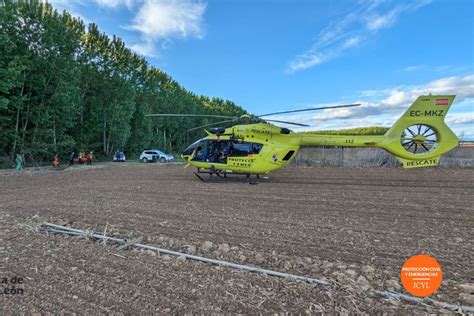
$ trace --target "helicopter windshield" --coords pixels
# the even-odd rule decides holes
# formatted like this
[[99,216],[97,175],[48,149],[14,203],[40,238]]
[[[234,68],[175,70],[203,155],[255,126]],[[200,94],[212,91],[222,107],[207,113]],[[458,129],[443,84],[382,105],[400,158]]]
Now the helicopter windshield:
[[187,156],[191,155],[198,146],[200,142],[204,140],[204,138],[202,139],[200,139],[188,146],[182,153],[183,156]]

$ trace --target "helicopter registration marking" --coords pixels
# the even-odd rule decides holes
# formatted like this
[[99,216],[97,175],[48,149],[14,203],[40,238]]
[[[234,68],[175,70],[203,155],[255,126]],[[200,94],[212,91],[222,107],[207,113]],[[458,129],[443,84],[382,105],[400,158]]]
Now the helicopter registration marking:
[[414,111],[410,111],[410,116],[414,117],[423,116],[443,116],[443,114],[444,110],[427,110],[423,111],[418,110]]

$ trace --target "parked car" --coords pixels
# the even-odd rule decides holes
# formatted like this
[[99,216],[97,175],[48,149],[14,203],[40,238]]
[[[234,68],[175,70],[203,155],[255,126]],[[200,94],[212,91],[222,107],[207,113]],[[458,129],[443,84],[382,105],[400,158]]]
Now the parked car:
[[154,149],[150,150],[144,150],[140,156],[140,160],[145,163],[148,162],[156,162],[158,161],[163,163],[166,162],[172,161],[174,158],[172,155],[164,153],[164,152]]
[[150,162],[156,162],[159,160],[160,156],[158,152],[151,150],[147,150],[142,152],[139,159],[143,162],[145,163]]
[[125,154],[124,154],[122,150],[121,152],[120,150],[116,152],[113,156],[113,161],[116,162],[125,162],[126,160]]

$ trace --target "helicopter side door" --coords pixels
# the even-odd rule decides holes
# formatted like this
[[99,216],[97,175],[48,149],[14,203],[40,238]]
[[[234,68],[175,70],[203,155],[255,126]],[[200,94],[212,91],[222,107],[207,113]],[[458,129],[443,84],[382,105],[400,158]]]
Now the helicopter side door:
[[194,154],[191,160],[194,161],[214,163],[225,164],[227,163],[227,158],[229,151],[229,141],[227,140],[203,139],[193,148]]

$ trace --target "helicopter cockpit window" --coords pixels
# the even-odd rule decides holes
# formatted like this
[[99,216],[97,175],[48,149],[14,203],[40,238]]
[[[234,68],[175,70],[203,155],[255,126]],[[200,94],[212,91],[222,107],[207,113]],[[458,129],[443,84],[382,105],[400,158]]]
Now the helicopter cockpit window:
[[209,140],[205,139],[188,147],[183,154],[186,152],[193,146],[191,153],[195,150],[195,153],[192,160],[197,161],[209,162],[227,164],[227,157],[243,157],[252,154],[259,154],[264,144],[223,140]]
[[213,140],[203,140],[198,143],[196,149],[195,154],[192,160],[197,161],[210,162],[219,163],[223,163],[223,164],[227,163],[227,157],[229,153],[229,140],[219,140],[221,141]]
[[231,142],[230,147],[230,151],[229,155],[232,156],[246,156],[250,154],[258,154],[262,148],[264,144],[245,142]]

